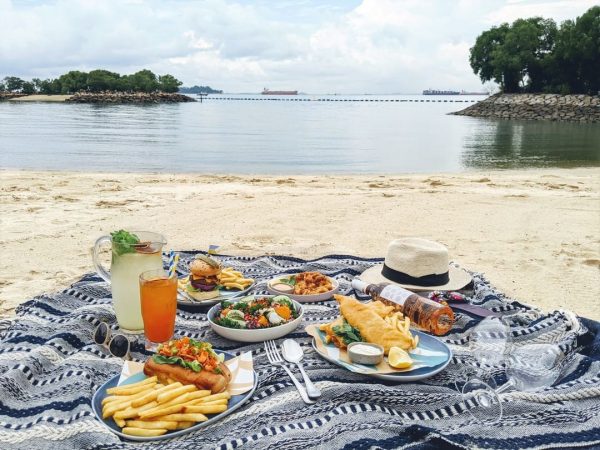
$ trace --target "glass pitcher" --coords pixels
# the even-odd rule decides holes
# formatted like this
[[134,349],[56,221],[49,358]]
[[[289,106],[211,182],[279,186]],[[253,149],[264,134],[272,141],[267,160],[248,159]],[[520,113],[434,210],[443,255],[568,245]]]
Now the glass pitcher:
[[[101,236],[95,243],[92,253],[93,263],[99,275],[106,281],[111,282],[112,299],[117,321],[123,332],[136,334],[145,331],[141,311],[139,277],[141,273],[150,270],[163,269],[162,256],[162,249],[166,242],[164,236],[156,233],[140,231],[130,232],[139,238],[139,243],[133,243],[114,242],[112,236]],[[110,273],[103,267],[99,260],[99,251],[105,243],[110,243],[112,248],[112,256]]]

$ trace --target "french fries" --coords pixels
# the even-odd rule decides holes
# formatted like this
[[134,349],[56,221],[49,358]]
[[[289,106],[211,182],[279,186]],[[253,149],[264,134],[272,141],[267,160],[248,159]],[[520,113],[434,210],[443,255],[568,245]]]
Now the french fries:
[[141,406],[155,400],[159,395],[168,392],[166,391],[171,391],[178,387],[182,386],[180,382],[172,384],[166,385],[152,391],[143,396],[132,401],[131,404],[132,407],[136,407]]
[[383,318],[389,324],[396,328],[402,333],[408,335],[412,341],[412,345],[411,349],[417,348],[419,341],[418,335],[412,335],[410,332],[410,317],[404,316],[401,312],[397,311]]
[[157,402],[160,404],[165,403],[176,398],[183,394],[196,390],[196,387],[193,385],[186,385],[184,386],[178,387],[167,392],[160,393],[157,398]]
[[191,406],[183,406],[182,410],[184,414],[189,413],[214,414],[224,412],[228,406],[226,405],[193,405]]
[[111,388],[106,392],[110,394],[102,400],[102,417],[108,421],[111,417],[126,435],[147,437],[160,436],[172,430],[179,430],[188,428],[198,423],[208,420],[207,414],[217,414],[228,410],[228,402],[231,396],[228,392],[211,395],[210,390],[201,390],[192,385],[182,385],[179,381],[168,384],[158,383],[156,377],[151,377],[137,383]]
[[117,387],[107,389],[107,393],[113,395],[128,395],[135,394],[143,389],[137,390],[139,391],[131,392],[131,391],[146,385],[151,384],[156,384],[157,380],[157,376],[154,376],[143,380],[139,382]]
[[159,436],[164,434],[169,430],[163,429],[149,429],[129,427],[125,427],[122,429],[122,433],[134,436],[151,437]]
[[204,414],[200,413],[176,413],[161,417],[161,420],[170,421],[184,422],[188,421],[195,422],[201,422],[209,420]]
[[241,272],[237,271],[230,267],[224,268],[218,276],[219,282],[221,285],[227,289],[235,289],[244,290],[254,282],[254,279],[249,278],[245,278]]
[[178,425],[178,421],[172,421],[160,420],[152,421],[134,420],[130,420],[126,422],[127,427],[139,428],[152,429],[161,429],[172,430],[176,429]]

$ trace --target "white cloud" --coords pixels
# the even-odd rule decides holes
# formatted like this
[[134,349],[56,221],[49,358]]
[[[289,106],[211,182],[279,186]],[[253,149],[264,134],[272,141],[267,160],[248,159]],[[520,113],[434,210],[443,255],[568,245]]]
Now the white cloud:
[[468,66],[468,52],[478,34],[493,24],[533,15],[541,15],[561,20],[574,17],[584,12],[595,1],[579,0],[536,1],[528,0],[461,0],[454,2],[442,0],[307,0],[300,1],[236,0],[187,1],[183,0],[88,0],[52,0],[26,3],[0,0],[0,76],[51,77],[72,69],[88,70],[100,67],[124,73],[147,67],[159,73],[172,73],[187,84],[206,84],[229,91],[258,92],[264,87],[297,89],[307,92],[375,92],[417,92],[427,88],[480,90],[480,82]]

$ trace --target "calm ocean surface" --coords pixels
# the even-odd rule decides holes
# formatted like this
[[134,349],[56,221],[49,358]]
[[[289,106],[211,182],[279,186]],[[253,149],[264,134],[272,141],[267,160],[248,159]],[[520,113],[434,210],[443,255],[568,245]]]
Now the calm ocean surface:
[[[502,121],[446,115],[464,108],[480,97],[462,96],[297,96],[314,101],[291,101],[289,97],[268,101],[261,95],[221,95],[196,103],[143,106],[125,105],[98,106],[81,104],[0,102],[0,168],[73,170],[246,173],[284,174],[315,173],[369,173],[436,172],[504,168],[600,166],[600,125],[523,121]],[[331,101],[363,99],[388,101]],[[225,100],[236,97],[255,100]]]

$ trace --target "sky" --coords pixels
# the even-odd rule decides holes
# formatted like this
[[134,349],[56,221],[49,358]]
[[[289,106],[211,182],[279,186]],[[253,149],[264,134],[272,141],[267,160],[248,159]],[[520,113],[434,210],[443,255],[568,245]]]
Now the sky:
[[480,91],[484,87],[468,64],[469,49],[480,33],[494,25],[524,17],[541,16],[560,22],[580,15],[599,0],[193,0],[0,0],[0,78],[11,75],[27,78],[52,78],[71,70],[107,69],[124,74],[147,68],[158,74],[171,73],[187,85],[206,85],[229,92],[259,93],[263,88],[297,90],[308,93],[419,93],[426,88]]

